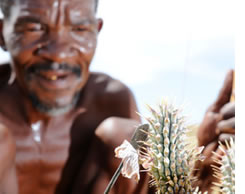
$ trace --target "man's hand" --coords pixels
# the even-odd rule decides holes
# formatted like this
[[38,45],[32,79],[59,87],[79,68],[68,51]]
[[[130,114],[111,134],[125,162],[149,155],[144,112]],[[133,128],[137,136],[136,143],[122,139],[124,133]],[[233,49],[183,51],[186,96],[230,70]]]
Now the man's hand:
[[[109,179],[110,180],[120,164],[121,160],[116,158],[114,153],[115,148],[122,144],[125,139],[129,141],[132,137],[133,133],[134,133],[136,128],[140,123],[139,121],[127,118],[114,117],[110,117],[103,121],[96,130],[96,135],[103,141],[106,146],[107,144],[108,152],[108,156],[107,154],[108,162],[107,160],[108,165]],[[111,193],[121,194],[138,193],[143,194],[148,192],[148,184],[149,178],[146,173],[140,173],[140,180],[138,184],[135,180],[130,179],[120,176],[112,189]]]
[[224,82],[224,84],[215,102],[209,108],[206,113],[198,131],[198,142],[199,146],[205,146],[203,153],[206,158],[203,162],[198,162],[196,167],[198,170],[195,175],[197,176],[198,180],[196,184],[200,187],[202,191],[211,191],[211,187],[213,187],[212,182],[216,182],[216,180],[213,176],[213,172],[210,165],[215,163],[213,161],[214,156],[212,152],[215,152],[221,155],[223,154],[218,148],[219,144],[218,143],[219,141],[223,142],[228,139],[235,134],[235,103],[230,101],[232,90],[233,76],[233,72],[232,70],[228,72]]
[[8,128],[0,124],[0,194],[4,193],[5,194],[17,194],[18,192],[17,180],[16,176],[15,167],[15,152],[16,154],[14,138],[12,136]]

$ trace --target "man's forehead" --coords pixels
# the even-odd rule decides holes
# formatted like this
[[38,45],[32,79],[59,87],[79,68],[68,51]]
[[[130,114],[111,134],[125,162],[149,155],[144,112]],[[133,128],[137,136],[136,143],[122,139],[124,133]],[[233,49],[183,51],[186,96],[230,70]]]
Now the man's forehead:
[[94,9],[95,5],[95,0],[17,0],[19,1],[19,5],[23,8],[46,8],[48,9],[61,6],[65,6],[73,8],[81,9],[82,8],[90,9]]

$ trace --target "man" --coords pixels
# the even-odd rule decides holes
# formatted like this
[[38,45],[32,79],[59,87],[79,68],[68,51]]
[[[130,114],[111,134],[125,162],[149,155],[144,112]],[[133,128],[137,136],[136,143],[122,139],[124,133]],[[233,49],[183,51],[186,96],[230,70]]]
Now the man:
[[[4,18],[0,23],[0,29],[1,33],[0,40],[1,47],[10,52],[12,63],[0,67],[0,124],[0,194],[63,194],[99,194],[103,192],[116,169],[120,161],[114,158],[114,148],[121,144],[124,139],[130,139],[135,126],[139,124],[140,119],[136,114],[137,109],[135,101],[129,89],[121,83],[104,74],[89,72],[89,66],[94,55],[97,41],[97,36],[102,27],[102,20],[96,17],[97,0],[3,0],[0,5],[4,13]],[[114,187],[112,193],[120,194],[147,193],[147,180],[143,175],[139,184],[132,180],[120,178]]]
[[[97,4],[96,0],[1,0],[1,6],[4,12],[4,19],[0,24],[2,33],[0,41],[2,48],[9,51],[12,59],[11,69],[9,64],[0,67],[0,121],[1,125],[0,130],[0,193],[11,194],[51,194],[55,193],[60,194],[98,194],[102,193],[120,162],[114,158],[114,148],[121,144],[124,139],[129,139],[135,126],[139,124],[139,117],[134,113],[137,109],[135,101],[129,89],[121,83],[103,74],[89,72],[89,66],[96,48],[97,36],[102,27],[102,20],[95,17]],[[147,177],[142,172],[141,179],[138,185],[134,181],[120,177],[112,192],[116,194],[147,193],[148,181]]]

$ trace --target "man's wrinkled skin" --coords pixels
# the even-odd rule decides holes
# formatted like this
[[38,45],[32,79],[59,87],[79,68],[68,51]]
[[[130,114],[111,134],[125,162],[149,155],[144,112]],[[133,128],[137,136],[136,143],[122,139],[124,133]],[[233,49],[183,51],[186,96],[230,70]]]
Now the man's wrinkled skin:
[[233,72],[231,69],[227,74],[222,88],[216,100],[208,109],[198,131],[198,142],[199,146],[205,146],[203,153],[206,158],[203,162],[198,162],[196,168],[199,169],[196,173],[198,180],[195,184],[200,187],[202,191],[207,191],[211,192],[213,186],[212,182],[217,182],[216,178],[212,176],[213,171],[210,165],[215,164],[213,160],[215,155],[211,152],[215,152],[222,156],[222,151],[218,148],[219,144],[218,142],[224,143],[227,139],[229,142],[230,137],[234,137],[235,133],[235,102],[230,102],[232,92],[233,78]]
[[[0,164],[0,194],[91,194],[102,194],[105,188],[119,164],[120,160],[114,158],[114,148],[120,145],[125,138],[129,140],[136,126],[141,122],[136,114],[137,108],[132,94],[128,88],[120,82],[104,74],[89,72],[89,66],[95,52],[98,34],[102,27],[102,20],[95,17],[94,0],[16,0],[9,17],[0,22],[0,30],[2,34],[0,38],[1,46],[10,52],[12,59],[12,68],[16,74],[16,81],[11,85],[7,85],[11,72],[9,64],[0,66]],[[148,181],[146,174],[142,174],[141,180],[137,186],[135,181],[120,177],[113,189],[112,194],[147,193]]]
[[[139,117],[134,112],[138,110],[132,94],[126,86],[104,74],[89,72],[89,66],[96,50],[97,36],[102,27],[102,20],[95,17],[95,0],[16,0],[11,10],[10,17],[0,21],[0,45],[11,53],[12,61],[11,68],[16,74],[16,81],[11,85],[7,85],[11,74],[10,63],[0,66],[0,185],[0,194],[102,194],[105,188],[119,164],[120,160],[114,158],[114,148],[120,145],[125,138],[129,140],[136,126],[140,121]],[[216,102],[211,106],[206,115],[198,133],[199,145],[206,145],[204,152],[206,156],[210,156],[212,151],[217,149],[217,141],[226,138],[227,134],[234,134],[234,104],[228,104],[231,91],[232,74],[229,73],[224,86]],[[141,180],[138,185],[134,181],[120,177],[116,183],[111,194],[147,194],[148,178],[145,173],[141,173]],[[209,157],[205,162],[199,165],[199,184],[203,190],[210,185],[212,178],[208,164],[212,163]]]

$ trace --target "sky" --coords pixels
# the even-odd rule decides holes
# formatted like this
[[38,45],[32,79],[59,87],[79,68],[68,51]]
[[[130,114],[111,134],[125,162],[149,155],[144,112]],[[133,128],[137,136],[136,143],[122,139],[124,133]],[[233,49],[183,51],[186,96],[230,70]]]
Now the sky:
[[235,67],[234,50],[234,6],[231,1],[227,1],[207,0],[203,1],[193,0],[177,1],[153,0],[108,0],[104,1],[100,1],[98,15],[104,19],[104,27],[100,35],[97,52],[94,61],[92,65],[92,69],[105,72],[122,81],[128,85],[133,92],[136,98],[140,112],[144,115],[148,114],[145,104],[156,105],[164,98],[168,98],[172,102],[174,98],[177,106],[184,104],[184,111],[191,123],[200,123],[207,108],[215,99],[223,83],[224,78],[228,70]]
[[[167,98],[172,101],[178,106],[184,105],[184,113],[188,116],[189,122],[195,124],[200,123],[207,108],[215,99],[223,83],[224,78],[228,70],[235,67],[234,50],[234,7],[231,1],[207,0],[203,1],[195,0],[176,1],[158,0],[100,0],[97,16],[104,20],[104,26],[99,36],[97,52],[91,65],[92,71],[102,71],[123,82],[133,91],[140,113],[144,115],[148,114],[146,104],[154,106],[158,104],[162,99]],[[0,52],[0,62],[8,59],[8,54]]]

